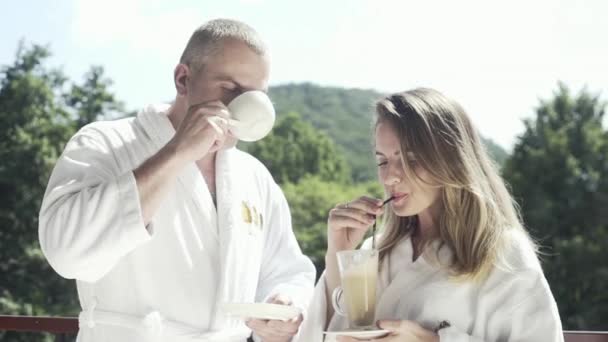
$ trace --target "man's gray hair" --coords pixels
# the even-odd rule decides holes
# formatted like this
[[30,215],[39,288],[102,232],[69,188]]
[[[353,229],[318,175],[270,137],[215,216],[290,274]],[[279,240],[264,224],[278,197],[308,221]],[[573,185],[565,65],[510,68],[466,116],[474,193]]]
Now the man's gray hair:
[[179,62],[185,64],[196,71],[203,66],[205,58],[218,51],[223,40],[232,39],[240,41],[248,45],[252,50],[261,55],[266,54],[267,48],[258,33],[250,26],[240,21],[229,19],[216,19],[207,22],[198,28],[191,36],[184,50]]

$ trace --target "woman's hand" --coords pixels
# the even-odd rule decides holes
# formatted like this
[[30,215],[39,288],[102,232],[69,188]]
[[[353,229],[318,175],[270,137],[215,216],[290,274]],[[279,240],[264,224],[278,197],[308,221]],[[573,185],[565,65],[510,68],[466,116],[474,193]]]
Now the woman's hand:
[[368,229],[373,223],[378,215],[382,213],[382,200],[364,196],[345,204],[338,205],[330,211],[328,221],[328,229],[327,233],[328,239],[327,253],[330,254],[345,250],[352,250],[360,243]]
[[[426,329],[417,323],[413,321],[404,320],[400,321],[388,320],[379,321],[378,325],[380,329],[384,329],[389,331],[389,334],[385,337],[373,339],[367,341],[382,342],[439,342],[439,337],[437,333]],[[360,340],[350,337],[339,336],[337,340],[340,342],[357,342],[362,340]]]

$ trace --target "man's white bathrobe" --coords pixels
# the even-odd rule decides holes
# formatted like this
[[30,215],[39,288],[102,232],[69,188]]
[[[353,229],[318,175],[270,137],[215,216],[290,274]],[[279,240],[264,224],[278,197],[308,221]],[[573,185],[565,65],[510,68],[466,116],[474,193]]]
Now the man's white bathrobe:
[[[449,321],[450,327],[439,330],[440,340],[448,342],[563,341],[561,324],[556,304],[538,261],[530,245],[521,232],[512,232],[507,259],[510,269],[496,266],[487,279],[478,283],[458,281],[449,278],[446,270],[438,266],[437,259],[447,262],[453,255],[446,246],[439,248],[439,243],[430,245],[432,253],[422,255],[414,261],[411,241],[408,237],[399,243],[381,265],[377,295],[376,319],[403,320],[412,320],[431,330],[435,329],[441,321]],[[326,319],[326,297],[325,275],[318,282],[308,313],[301,327],[299,342],[323,341],[323,332]],[[334,314],[327,330],[338,331],[348,328],[348,322],[344,317]],[[362,248],[370,248],[367,240]]]
[[54,269],[63,277],[76,279],[81,306],[79,341],[244,341],[251,333],[242,321],[225,316],[218,307],[225,302],[261,302],[278,293],[290,296],[296,306],[305,309],[313,292],[315,269],[309,259],[302,254],[292,231],[289,208],[282,192],[265,167],[253,157],[234,148],[218,153],[216,163],[217,211],[202,175],[194,163],[184,168],[147,228],[143,223],[135,178],[132,171],[160,149],[176,133],[165,114],[166,106],[148,107],[135,118],[89,124],[71,139],[53,171],[40,212],[39,236],[43,252]]

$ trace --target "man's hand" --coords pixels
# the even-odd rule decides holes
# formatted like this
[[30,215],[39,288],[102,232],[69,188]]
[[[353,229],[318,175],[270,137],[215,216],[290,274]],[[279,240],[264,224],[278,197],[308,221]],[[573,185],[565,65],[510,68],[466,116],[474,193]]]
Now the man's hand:
[[220,101],[212,101],[198,104],[191,106],[176,131],[175,135],[168,144],[173,147],[173,150],[181,156],[184,161],[189,162],[202,159],[214,145],[222,145],[224,141],[230,133],[228,128],[227,121],[230,117],[228,110]]
[[[299,327],[304,317],[300,314],[299,316],[288,321],[272,320],[264,320],[252,319],[247,321],[246,324],[253,332],[261,338],[263,342],[288,342],[298,331]],[[281,295],[277,295],[269,299],[269,303],[285,305],[292,305],[291,300],[285,296]]]

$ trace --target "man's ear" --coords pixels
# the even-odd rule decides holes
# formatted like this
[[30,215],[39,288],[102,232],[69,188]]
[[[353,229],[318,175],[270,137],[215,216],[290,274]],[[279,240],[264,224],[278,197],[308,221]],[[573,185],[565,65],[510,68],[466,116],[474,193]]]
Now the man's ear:
[[188,90],[187,85],[188,79],[190,75],[190,69],[186,64],[180,63],[175,67],[174,72],[174,82],[176,89],[178,95],[183,96],[187,95]]

